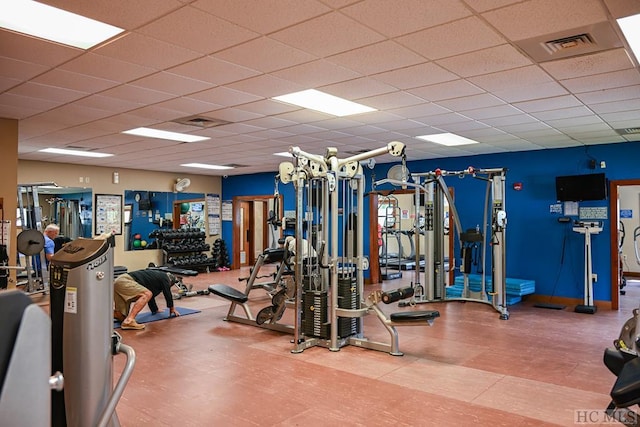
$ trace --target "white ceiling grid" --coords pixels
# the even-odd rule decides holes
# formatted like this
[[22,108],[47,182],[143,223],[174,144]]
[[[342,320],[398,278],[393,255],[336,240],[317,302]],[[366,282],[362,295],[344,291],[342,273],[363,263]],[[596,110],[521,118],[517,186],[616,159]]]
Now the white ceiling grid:
[[[640,12],[640,2],[629,0],[335,0],[125,0],[82,2],[68,0],[47,0],[43,2],[126,29],[122,35],[86,52],[0,29],[0,117],[19,119],[19,158],[24,159],[193,173],[180,163],[240,164],[244,166],[225,172],[204,170],[195,173],[227,175],[275,171],[283,158],[271,155],[297,145],[308,152],[323,153],[327,146],[336,146],[342,154],[377,148],[395,139],[406,143],[408,160],[557,148],[637,141],[639,136],[617,134],[616,129],[640,127],[640,74],[637,62],[628,55],[619,31],[613,45],[599,45],[595,35],[595,51],[574,51],[540,61],[524,47],[526,41],[548,41],[603,27],[616,29],[615,18]],[[340,118],[274,101],[270,97],[312,88],[374,107],[379,111]],[[196,143],[180,143],[125,135],[120,132],[142,126],[206,136],[212,139]],[[481,142],[475,145],[447,147],[415,139],[417,135],[452,132]],[[37,152],[46,147],[85,149],[113,153],[114,157],[97,159],[75,158]],[[198,117],[231,122],[211,128],[175,123],[181,119]],[[380,162],[396,160],[386,155]]]

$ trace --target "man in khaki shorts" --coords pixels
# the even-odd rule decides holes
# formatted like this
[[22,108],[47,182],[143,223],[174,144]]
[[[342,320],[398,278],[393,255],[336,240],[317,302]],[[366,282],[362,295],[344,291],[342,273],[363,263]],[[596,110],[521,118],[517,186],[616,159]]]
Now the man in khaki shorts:
[[137,315],[144,307],[148,303],[152,313],[155,314],[158,312],[158,307],[154,299],[156,295],[163,293],[169,312],[169,316],[179,316],[179,314],[175,309],[171,292],[171,288],[176,277],[163,271],[146,269],[123,274],[117,277],[114,283],[114,299],[115,305],[114,318],[122,322],[120,328],[125,329],[141,330],[145,328],[145,325],[137,323],[135,319]]

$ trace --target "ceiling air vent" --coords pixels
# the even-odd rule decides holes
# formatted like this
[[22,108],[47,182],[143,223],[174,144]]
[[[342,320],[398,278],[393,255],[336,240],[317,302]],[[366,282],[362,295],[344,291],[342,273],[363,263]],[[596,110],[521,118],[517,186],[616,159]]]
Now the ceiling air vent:
[[514,43],[533,60],[538,63],[594,53],[606,50],[623,47],[623,43],[612,26],[608,21],[601,22],[577,28],[569,29],[565,31],[542,35],[527,39],[516,41]]
[[584,48],[594,43],[593,39],[588,33],[583,33],[545,42],[543,46],[548,53],[553,55],[557,52],[568,49],[580,48]]
[[640,135],[640,127],[633,127],[631,128],[615,129],[617,133],[624,136],[625,135]]
[[194,126],[202,128],[209,128],[216,127],[231,123],[229,121],[201,116],[192,116],[173,120],[173,122],[180,124]]

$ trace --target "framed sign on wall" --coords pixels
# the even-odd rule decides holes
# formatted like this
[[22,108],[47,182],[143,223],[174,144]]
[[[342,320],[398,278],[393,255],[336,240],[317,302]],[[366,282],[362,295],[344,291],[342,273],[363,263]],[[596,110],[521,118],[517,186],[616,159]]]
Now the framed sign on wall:
[[99,194],[95,194],[95,234],[98,235],[109,232],[116,235],[122,234],[122,195]]

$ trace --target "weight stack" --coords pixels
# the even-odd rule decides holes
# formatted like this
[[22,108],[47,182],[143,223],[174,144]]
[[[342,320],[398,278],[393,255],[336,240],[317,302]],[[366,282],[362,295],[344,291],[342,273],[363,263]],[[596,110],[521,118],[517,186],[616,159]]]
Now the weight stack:
[[303,318],[302,322],[304,335],[309,336],[326,339],[330,337],[330,325],[328,322],[328,296],[327,291],[317,291],[305,290],[303,297]]
[[[338,307],[346,309],[358,309],[358,304],[359,296],[357,292],[356,279],[355,277],[338,278]],[[341,337],[345,337],[353,335],[359,332],[357,318],[338,318],[338,335]]]

